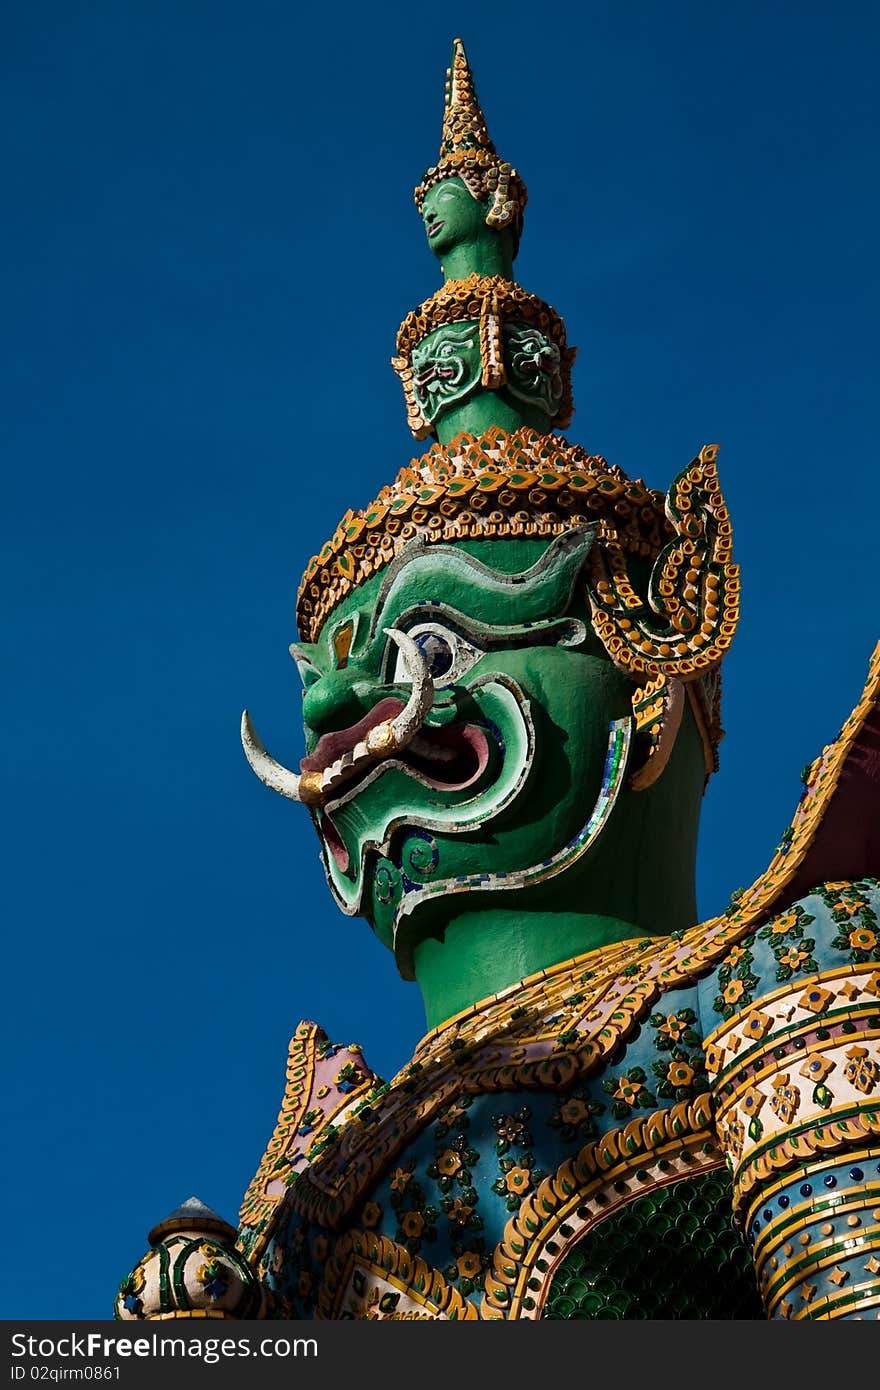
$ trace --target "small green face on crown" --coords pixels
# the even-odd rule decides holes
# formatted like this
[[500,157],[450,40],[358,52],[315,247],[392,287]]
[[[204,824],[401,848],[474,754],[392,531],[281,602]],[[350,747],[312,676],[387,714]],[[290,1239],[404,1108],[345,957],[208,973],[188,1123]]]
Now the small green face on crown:
[[413,387],[418,404],[426,421],[432,424],[444,408],[467,399],[481,383],[482,371],[479,325],[476,321],[449,324],[429,334],[412,351]]
[[[426,335],[412,350],[413,392],[422,416],[432,426],[444,411],[465,401],[482,386],[485,368],[493,366],[482,359],[479,321],[470,320],[447,325]],[[559,408],[564,392],[561,351],[541,329],[524,322],[512,321],[503,325],[502,340],[505,386],[510,395],[552,419]]]
[[504,324],[503,334],[507,389],[517,398],[531,405],[537,405],[551,418],[556,414],[563,396],[564,386],[561,368],[561,354],[557,345],[541,330],[528,324],[517,322]]
[[422,217],[429,245],[434,254],[441,259],[458,246],[488,240],[499,235],[486,225],[488,205],[475,199],[460,178],[455,177],[438,182],[426,192],[422,207]]
[[324,805],[312,809],[330,885],[344,912],[366,916],[407,975],[420,922],[462,891],[520,890],[566,870],[579,859],[586,823],[609,789],[609,729],[629,712],[630,683],[614,669],[590,628],[590,611],[580,576],[594,540],[594,527],[580,527],[552,541],[516,539],[440,545],[413,544],[390,567],[359,586],[328,618],[316,642],[293,651],[305,686],[303,708],[307,750],[304,770],[336,765],[378,725],[401,711],[412,690],[407,664],[388,629],[404,632],[418,645],[434,687],[418,733],[406,747],[341,778]]

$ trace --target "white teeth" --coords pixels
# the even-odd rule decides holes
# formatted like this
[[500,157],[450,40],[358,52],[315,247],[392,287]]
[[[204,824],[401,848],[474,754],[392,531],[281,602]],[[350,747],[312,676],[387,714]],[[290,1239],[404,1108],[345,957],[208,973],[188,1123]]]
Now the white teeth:
[[327,791],[334,789],[339,782],[348,778],[351,774],[359,769],[362,764],[374,761],[373,755],[369,752],[366,741],[362,740],[352,748],[344,752],[337,760],[324,770],[321,782],[322,790]]
[[[434,687],[423,656],[413,640],[405,634],[389,627],[385,631],[401,650],[412,685],[410,697],[405,706],[395,718],[373,726],[362,740],[344,753],[321,774],[321,796],[333,792],[342,780],[349,780],[364,765],[380,761],[399,752],[412,741],[433,703]],[[423,756],[446,760],[454,755],[445,750],[435,751],[429,744],[422,742]]]
[[[333,763],[323,771],[321,783],[322,791],[328,793],[336,789],[340,782],[347,781],[364,766],[376,761],[375,755],[368,747],[366,740],[361,740],[358,744],[345,752]],[[426,760],[444,764],[454,761],[457,755],[455,750],[434,743],[416,734],[409,742],[408,749],[414,754]]]

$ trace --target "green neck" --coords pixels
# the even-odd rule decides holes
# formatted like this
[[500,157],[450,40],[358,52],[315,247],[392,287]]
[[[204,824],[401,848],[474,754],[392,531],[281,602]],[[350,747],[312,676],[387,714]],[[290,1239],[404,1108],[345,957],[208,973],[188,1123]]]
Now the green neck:
[[523,979],[560,962],[601,947],[647,934],[634,924],[611,917],[572,913],[523,913],[498,909],[484,912],[466,912],[449,923],[443,943],[429,938],[416,949],[416,971],[425,1006],[427,1028],[431,1029],[481,999],[486,998]]
[[460,405],[453,405],[438,416],[435,425],[437,439],[444,446],[463,431],[478,437],[494,425],[510,434],[527,424],[543,435],[551,429],[546,413],[535,407],[511,400],[503,391],[480,389]]
[[490,205],[475,198],[459,177],[451,177],[430,188],[425,196],[421,211],[429,247],[440,263],[445,280],[463,280],[474,274],[484,277],[500,276],[509,281],[513,279],[513,262],[516,251],[515,237],[510,228],[496,229],[486,223]]
[[497,233],[488,228],[482,228],[471,240],[454,246],[443,254],[441,268],[445,280],[463,280],[474,274],[484,277],[499,276],[508,281],[514,281],[511,235]]

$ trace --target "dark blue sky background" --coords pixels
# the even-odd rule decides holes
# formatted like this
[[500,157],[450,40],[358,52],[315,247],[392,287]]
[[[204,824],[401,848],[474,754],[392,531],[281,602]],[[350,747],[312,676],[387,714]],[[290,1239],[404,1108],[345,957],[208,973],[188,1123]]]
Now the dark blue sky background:
[[278,1113],[287,1041],[300,1017],[315,1018],[339,1042],[360,1041],[372,1066],[387,1076],[404,1062],[424,1028],[420,999],[361,923],[341,918],[326,892],[307,815],[261,789],[242,758],[237,723],[246,703],[274,754],[295,766],[301,752],[298,681],[288,653],[299,573],[348,505],[364,505],[414,452],[390,358],[399,319],[440,282],[411,201],[412,186],[437,153],[450,38],[463,34],[493,137],[531,189],[518,278],[564,313],[578,356],[572,438],[663,488],[704,443],[716,440],[744,583],[742,626],[727,667],[723,767],[706,796],[699,884],[704,917],[763,869],[799,795],[799,771],[836,732],[860,693],[877,625],[877,7],[869,3],[604,3],[338,6],[94,0],[19,6],[5,14],[0,105],[2,153],[3,513],[6,997],[5,1318],[108,1316],[118,1281],[144,1251],[147,1228],[193,1192],[232,1219]]

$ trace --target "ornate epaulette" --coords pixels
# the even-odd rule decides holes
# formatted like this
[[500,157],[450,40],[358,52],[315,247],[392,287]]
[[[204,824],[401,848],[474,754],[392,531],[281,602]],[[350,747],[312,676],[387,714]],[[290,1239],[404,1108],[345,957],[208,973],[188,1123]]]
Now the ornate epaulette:
[[274,1226],[273,1215],[287,1193],[292,1173],[308,1154],[316,1157],[333,1139],[353,1106],[368,1092],[382,1086],[381,1080],[365,1065],[359,1045],[333,1045],[320,1027],[306,1020],[299,1024],[289,1046],[285,1092],[277,1123],[259,1168],[245,1195],[240,1212],[242,1231],[237,1244],[254,1262],[265,1247]]
[[[600,1069],[616,1047],[638,1028],[662,993],[689,979],[692,970],[679,968],[683,958],[690,962],[701,928],[673,939],[647,937],[601,948],[540,972],[463,1011],[429,1033],[418,1046],[410,1063],[388,1084],[371,1075],[356,1049],[332,1049],[316,1025],[302,1024],[291,1044],[287,1091],[273,1138],[243,1204],[241,1245],[252,1259],[258,1258],[275,1228],[279,1200],[308,1219],[337,1230],[408,1141],[459,1096],[531,1090],[561,1091]],[[722,955],[735,929],[726,923],[716,926],[713,943],[697,953],[703,970]],[[349,1090],[340,1094],[339,1077]]]
[[825,884],[744,938],[713,979],[720,991],[713,1006],[725,1019],[706,1039],[706,1071],[713,1083],[718,1134],[732,1166],[734,1211],[751,1242],[756,1272],[768,1315],[782,1318],[851,1317],[880,1304],[880,1033],[880,884],[868,879]]

